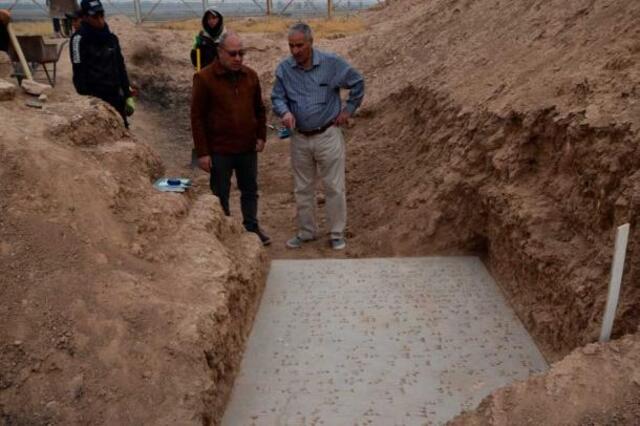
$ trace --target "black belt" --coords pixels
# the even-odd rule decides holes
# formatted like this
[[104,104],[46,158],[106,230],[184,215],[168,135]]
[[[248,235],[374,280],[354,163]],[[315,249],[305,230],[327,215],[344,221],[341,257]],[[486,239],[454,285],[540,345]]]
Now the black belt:
[[320,134],[324,132],[334,124],[333,122],[330,122],[325,125],[321,127],[315,129],[309,130],[298,130],[299,133],[308,137]]

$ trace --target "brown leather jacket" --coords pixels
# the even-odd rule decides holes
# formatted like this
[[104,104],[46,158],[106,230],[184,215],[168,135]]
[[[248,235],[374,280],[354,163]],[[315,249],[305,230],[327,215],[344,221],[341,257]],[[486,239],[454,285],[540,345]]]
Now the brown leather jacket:
[[266,115],[259,80],[255,71],[245,66],[239,72],[232,72],[226,69],[217,60],[194,75],[192,95],[191,114],[192,131],[196,153],[199,157],[214,154],[233,154],[246,153],[255,150],[257,138],[266,140]]

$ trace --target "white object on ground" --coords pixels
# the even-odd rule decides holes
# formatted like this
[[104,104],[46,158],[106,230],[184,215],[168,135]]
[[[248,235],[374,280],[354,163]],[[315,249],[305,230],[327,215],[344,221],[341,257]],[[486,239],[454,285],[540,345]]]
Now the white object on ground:
[[26,79],[22,79],[21,86],[24,91],[32,95],[39,96],[43,94],[49,94],[53,88],[49,85]]
[[614,255],[612,264],[610,281],[606,306],[603,319],[599,342],[605,342],[609,341],[615,317],[615,313],[617,308],[624,266],[630,226],[628,223],[618,227],[617,229],[615,242]]
[[546,362],[480,260],[474,257],[412,258],[325,260],[281,260],[272,262],[267,284],[229,404],[222,422],[223,426],[254,425],[407,425],[443,424],[464,409],[473,408],[486,396],[498,388],[547,369]]
[[154,182],[153,187],[162,192],[184,192],[191,187],[191,180],[186,178],[179,178],[176,177],[172,178],[160,178]]

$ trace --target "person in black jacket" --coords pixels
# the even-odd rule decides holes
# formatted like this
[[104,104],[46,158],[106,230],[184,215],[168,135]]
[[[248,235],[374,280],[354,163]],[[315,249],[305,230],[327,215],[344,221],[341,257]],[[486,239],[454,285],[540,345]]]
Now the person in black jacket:
[[73,67],[73,82],[78,94],[98,97],[113,106],[121,115],[127,128],[129,127],[127,117],[134,113],[135,106],[123,57],[117,36],[111,32],[104,18],[104,8],[99,0],[81,0],[82,21],[80,29],[72,36],[70,46],[70,54]]
[[213,62],[218,57],[217,50],[220,37],[224,32],[223,17],[219,12],[210,7],[204,14],[202,18],[202,29],[195,37],[193,47],[190,53],[191,61],[196,70],[199,71],[206,66]]
[[9,40],[9,36],[8,32],[7,27],[11,20],[11,16],[9,11],[4,9],[0,9],[0,51],[7,51],[10,43]]

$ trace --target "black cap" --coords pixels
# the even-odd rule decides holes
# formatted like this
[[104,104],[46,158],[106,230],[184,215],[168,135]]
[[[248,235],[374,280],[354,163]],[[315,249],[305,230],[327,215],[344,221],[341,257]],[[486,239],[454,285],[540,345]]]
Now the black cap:
[[91,16],[95,15],[98,13],[104,13],[104,9],[100,0],[81,0],[81,9],[83,14]]

